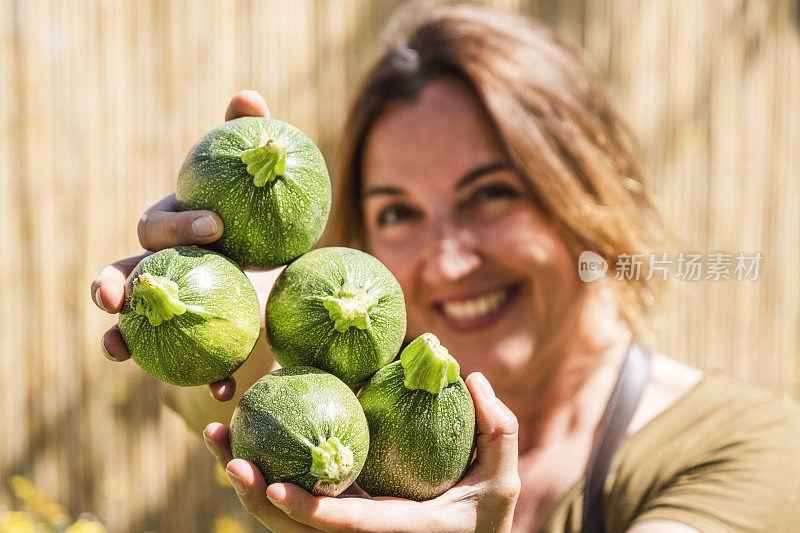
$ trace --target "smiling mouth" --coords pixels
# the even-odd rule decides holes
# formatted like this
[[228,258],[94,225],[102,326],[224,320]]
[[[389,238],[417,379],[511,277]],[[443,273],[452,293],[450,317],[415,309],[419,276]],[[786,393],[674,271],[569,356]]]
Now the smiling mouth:
[[450,325],[459,329],[471,329],[488,325],[500,317],[508,307],[519,286],[514,285],[472,298],[454,301],[441,302],[435,305],[436,309]]

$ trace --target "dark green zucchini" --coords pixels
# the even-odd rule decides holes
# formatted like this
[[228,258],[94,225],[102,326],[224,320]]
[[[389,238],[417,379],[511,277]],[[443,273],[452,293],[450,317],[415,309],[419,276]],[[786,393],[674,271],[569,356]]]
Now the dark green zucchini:
[[231,422],[230,444],[234,457],[248,460],[257,466],[268,483],[285,482],[296,484],[315,495],[335,496],[347,488],[355,479],[363,466],[369,446],[369,432],[364,414],[354,393],[341,380],[330,374],[315,368],[298,366],[280,369],[263,377],[245,392],[234,412]]
[[433,334],[426,333],[416,339],[403,350],[400,359],[378,371],[361,389],[359,396],[370,430],[370,450],[363,469],[357,480],[359,486],[372,496],[391,496],[421,501],[437,497],[458,482],[468,467],[475,442],[475,411],[471,396],[459,374],[458,364]]
[[330,209],[331,187],[324,159],[312,141],[296,128],[284,122],[256,117],[245,117],[229,121],[206,133],[190,151],[179,173],[176,195],[179,210],[209,209],[217,213],[225,224],[222,238],[206,246],[229,257],[245,268],[271,268],[285,264],[311,249],[323,231]]
[[140,262],[127,279],[123,306],[119,316],[119,329],[133,360],[149,374],[165,382],[182,386],[193,386],[211,383],[231,375],[245,361],[260,335],[260,308],[255,290],[241,269],[230,260],[214,252],[194,247],[179,247],[162,250],[146,257]]
[[379,369],[394,359],[402,343],[406,326],[405,304],[401,288],[390,272],[374,257],[354,249],[338,247],[316,249],[304,255],[293,262],[281,273],[268,299],[266,310],[267,339],[278,362],[284,367],[302,365],[317,367],[335,375],[351,386],[364,382]]

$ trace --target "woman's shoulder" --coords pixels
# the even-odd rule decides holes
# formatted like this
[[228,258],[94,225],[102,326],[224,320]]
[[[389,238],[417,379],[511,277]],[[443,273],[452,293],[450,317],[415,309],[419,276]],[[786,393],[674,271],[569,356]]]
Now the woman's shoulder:
[[760,449],[776,449],[789,447],[796,452],[800,438],[800,405],[776,391],[760,386],[741,382],[721,374],[705,373],[659,355],[653,362],[653,376],[642,400],[644,413],[638,427],[634,427],[622,450],[633,459],[641,458],[653,463],[654,458],[663,456],[665,461],[678,463],[682,460],[692,462],[703,454],[745,452],[750,448],[743,446],[746,442],[760,442]]
[[642,400],[644,414],[639,426],[633,426],[631,433],[646,428],[655,435],[665,431],[670,432],[683,427],[691,428],[694,433],[704,429],[710,432],[728,435],[731,429],[738,433],[753,429],[760,435],[771,426],[787,431],[800,431],[800,405],[774,390],[758,385],[748,384],[718,373],[705,373],[662,355],[654,357],[651,382]]
[[[800,439],[800,406],[774,391],[719,375],[695,375],[695,381],[683,379],[686,391],[629,437],[618,455],[614,477],[607,488],[611,501],[637,502],[635,506],[627,506],[628,512],[618,509],[616,520],[629,525],[635,520],[652,519],[677,520],[694,526],[703,531],[729,530],[744,531],[788,531],[786,522],[798,518],[797,502],[800,498],[800,456],[797,452]],[[690,376],[686,372],[678,371],[677,375]],[[654,379],[663,379],[654,372]]]
[[[800,521],[800,444],[800,406],[766,388],[745,384],[724,376],[707,374],[657,353],[653,360],[651,379],[632,423],[634,427],[619,452],[605,485],[606,530],[612,533],[627,531],[635,522],[653,519],[679,521],[705,533],[729,531],[787,533]],[[583,482],[578,482],[568,493],[552,514],[544,531],[580,531]]]

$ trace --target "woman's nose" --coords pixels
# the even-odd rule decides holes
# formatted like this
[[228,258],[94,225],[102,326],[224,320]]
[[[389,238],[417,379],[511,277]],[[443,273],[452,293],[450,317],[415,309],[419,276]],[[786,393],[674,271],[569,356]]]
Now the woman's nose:
[[479,266],[481,259],[470,236],[463,231],[447,230],[440,232],[427,255],[423,268],[422,275],[425,283],[452,282],[464,277],[472,272]]

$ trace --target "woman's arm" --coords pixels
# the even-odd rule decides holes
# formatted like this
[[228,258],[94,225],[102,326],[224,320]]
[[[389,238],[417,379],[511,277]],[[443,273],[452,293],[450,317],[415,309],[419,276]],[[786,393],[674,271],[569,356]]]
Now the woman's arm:
[[179,387],[162,383],[162,397],[165,405],[180,415],[191,430],[199,435],[207,425],[213,422],[228,424],[234,409],[242,395],[253,383],[278,366],[268,348],[263,331],[256,345],[247,360],[232,376],[235,382],[235,392],[230,400],[222,402],[210,394],[207,387]]

